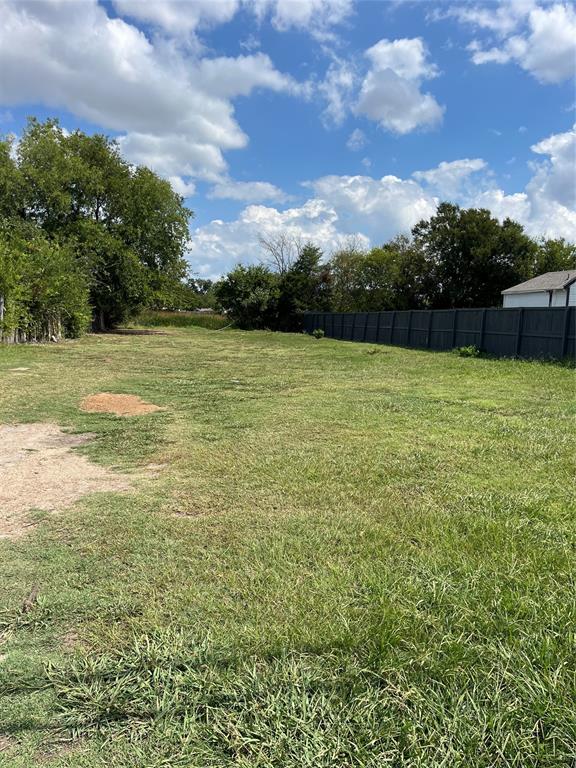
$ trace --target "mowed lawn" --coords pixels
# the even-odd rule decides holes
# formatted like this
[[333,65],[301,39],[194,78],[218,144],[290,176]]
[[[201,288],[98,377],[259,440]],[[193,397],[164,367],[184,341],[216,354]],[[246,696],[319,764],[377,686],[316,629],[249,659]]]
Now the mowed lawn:
[[[0,543],[0,767],[44,766],[170,768],[317,768],[574,766],[576,759],[576,529],[574,501],[574,373],[554,364],[480,359],[271,333],[191,328],[153,336],[102,335],[57,345],[0,347],[0,423],[49,421],[96,438],[80,451],[102,465],[131,474],[134,492],[95,494],[58,513],[32,512],[28,535]],[[97,392],[132,393],[165,408],[157,413],[125,418],[79,411],[81,398]],[[21,610],[34,584],[40,591],[30,610]]]

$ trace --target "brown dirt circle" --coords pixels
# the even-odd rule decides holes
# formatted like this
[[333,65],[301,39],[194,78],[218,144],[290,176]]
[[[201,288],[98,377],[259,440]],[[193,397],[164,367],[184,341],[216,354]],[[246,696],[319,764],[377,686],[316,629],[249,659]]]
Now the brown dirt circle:
[[127,416],[140,415],[162,410],[160,406],[144,401],[140,397],[132,395],[107,393],[99,393],[85,397],[82,401],[80,405],[81,410],[92,413],[111,413],[120,416]]

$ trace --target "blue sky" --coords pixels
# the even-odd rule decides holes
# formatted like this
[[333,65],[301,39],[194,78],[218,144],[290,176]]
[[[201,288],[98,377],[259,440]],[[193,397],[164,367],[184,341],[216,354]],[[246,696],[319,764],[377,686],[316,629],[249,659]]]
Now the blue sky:
[[517,218],[531,234],[576,239],[574,110],[575,104],[576,12],[573,4],[527,0],[480,2],[392,2],[337,0],[113,0],[101,4],[94,0],[0,0],[0,131],[19,135],[27,115],[58,116],[64,126],[115,135],[127,160],[150,165],[184,195],[195,214],[189,259],[195,273],[215,277],[237,262],[259,259],[258,236],[285,232],[313,240],[329,252],[351,235],[367,246],[387,240],[432,213],[440,199],[490,208],[496,216]]

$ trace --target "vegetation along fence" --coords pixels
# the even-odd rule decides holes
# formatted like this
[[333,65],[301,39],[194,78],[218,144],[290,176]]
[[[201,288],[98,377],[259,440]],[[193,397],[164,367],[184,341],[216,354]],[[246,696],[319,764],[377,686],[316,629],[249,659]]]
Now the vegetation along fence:
[[305,331],[310,333],[321,328],[327,337],[344,340],[443,350],[474,345],[484,352],[502,357],[557,359],[576,357],[576,307],[542,308],[419,310],[341,313],[329,312],[306,312],[304,320]]

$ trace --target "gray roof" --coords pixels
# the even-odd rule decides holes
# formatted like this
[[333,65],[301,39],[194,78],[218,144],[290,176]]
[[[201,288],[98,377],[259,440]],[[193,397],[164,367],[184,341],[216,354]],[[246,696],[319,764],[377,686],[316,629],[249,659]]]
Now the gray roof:
[[576,270],[568,270],[562,271],[548,272],[516,285],[502,291],[501,294],[533,292],[556,290],[565,288],[576,280]]

